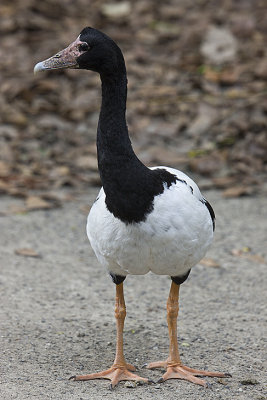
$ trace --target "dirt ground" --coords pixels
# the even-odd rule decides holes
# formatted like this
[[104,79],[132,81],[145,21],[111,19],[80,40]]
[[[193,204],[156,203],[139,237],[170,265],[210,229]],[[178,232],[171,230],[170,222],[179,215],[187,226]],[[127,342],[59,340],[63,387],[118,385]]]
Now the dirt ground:
[[[96,195],[96,190],[92,189],[57,209],[6,214],[6,209],[23,207],[23,201],[5,196],[0,199],[1,223],[0,237],[1,249],[0,259],[1,315],[1,369],[0,398],[4,400],[15,399],[62,399],[66,400],[111,399],[228,399],[261,400],[266,399],[266,365],[263,360],[266,353],[266,282],[266,200],[263,196],[238,199],[223,199],[220,193],[216,191],[205,193],[214,206],[217,216],[217,229],[214,243],[207,256],[214,260],[214,266],[198,265],[194,268],[187,282],[182,285],[178,334],[182,358],[189,366],[224,371],[232,374],[232,378],[222,379],[207,378],[212,385],[208,390],[180,380],[131,388],[122,383],[111,393],[108,389],[108,381],[72,382],[67,379],[73,374],[91,372],[110,366],[113,360],[115,347],[114,286],[106,272],[99,266],[87,240],[85,232],[86,215],[85,210],[92,202]],[[125,294],[128,313],[125,328],[125,351],[128,361],[136,365],[139,374],[156,380],[161,377],[163,371],[149,371],[142,367],[144,363],[167,357],[168,344],[165,306],[171,279],[150,274],[143,277],[129,276],[125,282]],[[40,257],[28,257],[18,254],[22,248],[30,248]]]

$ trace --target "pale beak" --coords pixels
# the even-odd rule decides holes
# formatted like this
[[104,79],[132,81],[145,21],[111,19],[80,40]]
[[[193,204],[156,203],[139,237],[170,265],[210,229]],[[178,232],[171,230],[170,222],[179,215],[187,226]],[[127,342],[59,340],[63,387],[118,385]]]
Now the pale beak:
[[34,72],[35,74],[42,71],[49,70],[54,70],[70,68],[78,68],[79,66],[77,62],[77,58],[81,55],[78,49],[81,42],[79,37],[66,48],[49,58],[36,64],[34,68]]

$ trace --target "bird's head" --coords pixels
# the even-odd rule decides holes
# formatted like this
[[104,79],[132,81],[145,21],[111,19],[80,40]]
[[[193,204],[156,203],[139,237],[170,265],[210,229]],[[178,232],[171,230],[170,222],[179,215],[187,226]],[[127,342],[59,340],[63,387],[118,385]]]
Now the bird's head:
[[34,68],[35,73],[48,70],[57,70],[69,68],[76,69],[85,69],[97,72],[101,75],[111,75],[123,73],[125,70],[125,66],[122,52],[113,40],[103,33],[93,28],[88,27],[83,29],[76,40],[67,47],[49,58],[36,64]]

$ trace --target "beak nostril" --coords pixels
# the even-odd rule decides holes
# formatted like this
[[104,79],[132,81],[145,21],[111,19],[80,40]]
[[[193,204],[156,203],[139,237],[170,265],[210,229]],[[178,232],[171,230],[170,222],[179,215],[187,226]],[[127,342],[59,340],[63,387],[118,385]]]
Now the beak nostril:
[[60,58],[62,56],[60,54],[56,54],[55,56],[54,54],[54,58]]

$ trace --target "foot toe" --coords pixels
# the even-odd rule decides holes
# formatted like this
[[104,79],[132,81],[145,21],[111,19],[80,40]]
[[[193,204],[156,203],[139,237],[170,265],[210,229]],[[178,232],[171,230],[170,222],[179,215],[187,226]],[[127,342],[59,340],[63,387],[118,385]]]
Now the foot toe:
[[154,369],[158,368],[165,369],[167,368],[167,361],[155,361],[157,362],[152,362],[148,364],[146,364],[146,368],[149,369]]
[[147,378],[144,378],[134,374],[128,369],[129,365],[132,369],[134,367],[128,364],[125,367],[121,368],[115,367],[111,367],[110,369],[100,372],[87,375],[83,375],[73,376],[68,379],[73,380],[81,380],[86,381],[84,380],[103,379],[109,379],[111,382],[109,386],[110,391],[111,390],[121,381],[133,381],[137,382],[148,383],[149,382]]
[[221,377],[226,377],[230,375],[228,374],[224,374],[217,372],[213,372],[193,369],[182,365],[173,365],[171,366],[167,366],[167,370],[163,376],[163,377],[158,380],[158,383],[161,383],[167,380],[172,379],[177,379],[186,380],[192,383],[200,385],[209,388],[210,384],[205,381],[204,379],[200,379],[198,376]]

